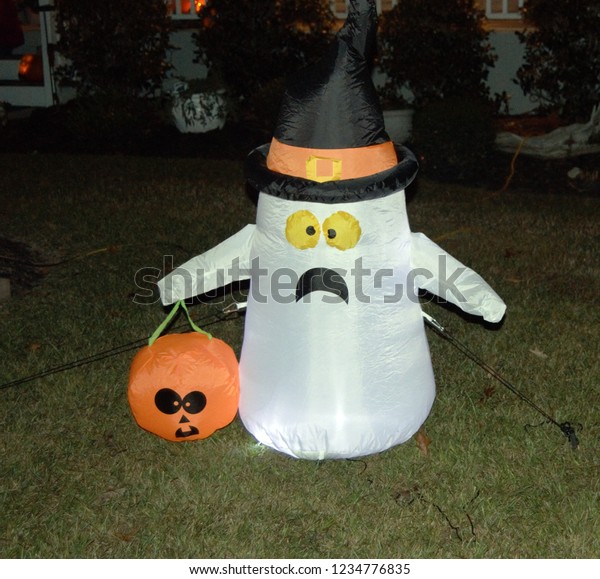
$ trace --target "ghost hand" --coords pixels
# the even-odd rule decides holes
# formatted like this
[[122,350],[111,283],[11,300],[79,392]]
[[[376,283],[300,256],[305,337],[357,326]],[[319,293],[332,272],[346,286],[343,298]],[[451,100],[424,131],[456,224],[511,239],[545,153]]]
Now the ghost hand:
[[419,288],[426,290],[457,306],[466,313],[482,316],[486,322],[497,323],[503,318],[507,306],[502,300],[480,275],[461,263],[424,235],[420,233],[411,233],[411,266],[415,279],[415,285]]

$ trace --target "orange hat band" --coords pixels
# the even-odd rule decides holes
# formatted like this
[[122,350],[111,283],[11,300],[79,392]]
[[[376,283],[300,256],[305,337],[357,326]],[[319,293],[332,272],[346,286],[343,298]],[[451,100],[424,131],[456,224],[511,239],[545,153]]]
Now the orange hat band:
[[394,146],[391,141],[384,143],[365,147],[338,149],[319,149],[298,147],[284,144],[273,137],[267,158],[267,167],[272,171],[313,181],[321,182],[360,178],[375,174],[395,167],[398,162]]

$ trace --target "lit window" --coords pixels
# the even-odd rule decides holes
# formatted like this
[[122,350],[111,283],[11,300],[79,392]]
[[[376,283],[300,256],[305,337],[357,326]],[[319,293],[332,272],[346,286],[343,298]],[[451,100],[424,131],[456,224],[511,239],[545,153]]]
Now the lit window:
[[520,10],[523,6],[525,0],[486,0],[485,5],[485,10],[487,18],[492,19],[520,19],[521,15]]
[[[348,0],[330,0],[330,6],[332,11],[337,18],[346,18],[348,11]],[[376,4],[378,13],[385,11],[391,10],[400,0],[376,0]]]
[[169,0],[169,10],[173,19],[181,19],[196,18],[197,13],[206,2],[206,0]]

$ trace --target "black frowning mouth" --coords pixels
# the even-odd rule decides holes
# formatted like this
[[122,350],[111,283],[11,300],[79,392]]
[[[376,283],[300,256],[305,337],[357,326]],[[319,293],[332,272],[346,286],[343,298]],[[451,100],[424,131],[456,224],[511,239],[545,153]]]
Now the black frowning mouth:
[[296,302],[300,301],[303,297],[315,291],[322,291],[330,293],[339,297],[348,304],[349,294],[347,284],[342,276],[336,271],[332,269],[322,268],[312,268],[303,273],[298,282],[296,288]]
[[177,430],[175,434],[176,438],[187,438],[187,437],[199,434],[199,432],[198,428],[197,428],[192,425],[188,425],[187,427],[177,429]]

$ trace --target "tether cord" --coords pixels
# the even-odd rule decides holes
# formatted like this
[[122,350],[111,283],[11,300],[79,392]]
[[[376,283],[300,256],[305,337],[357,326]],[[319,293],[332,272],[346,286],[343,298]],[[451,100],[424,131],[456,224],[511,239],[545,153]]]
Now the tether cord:
[[568,422],[559,423],[551,416],[526,396],[488,364],[480,358],[464,344],[459,341],[453,336],[440,324],[430,316],[424,315],[424,318],[427,323],[436,333],[449,342],[456,348],[501,383],[513,393],[547,419],[551,423],[558,427],[568,439],[572,448],[577,449],[579,442],[574,427]]
[[[48,369],[36,374],[28,376],[0,385],[0,390],[21,385],[35,380],[41,378],[79,367],[114,356],[127,352],[148,344],[149,337],[148,337],[118,346],[112,348],[78,360],[73,361]],[[210,314],[197,322],[200,325],[207,327],[224,320],[226,317],[216,313]],[[189,321],[173,327],[173,329],[180,329],[185,327],[189,327]]]

